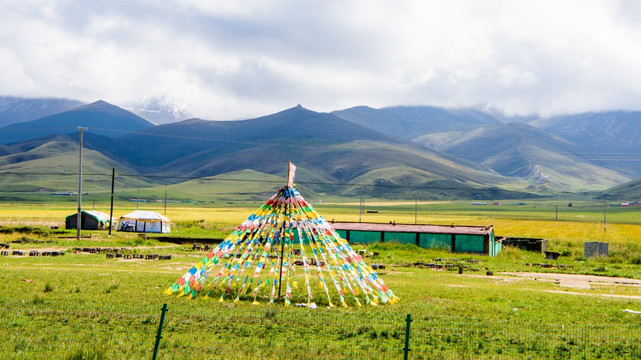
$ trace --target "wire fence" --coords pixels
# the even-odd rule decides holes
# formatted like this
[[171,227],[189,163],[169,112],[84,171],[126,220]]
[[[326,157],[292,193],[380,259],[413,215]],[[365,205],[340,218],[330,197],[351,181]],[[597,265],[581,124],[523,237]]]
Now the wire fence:
[[[164,323],[157,359],[284,359],[403,359],[405,355],[406,316],[383,309],[375,312],[335,309],[284,308],[264,305],[250,308],[212,304],[206,307],[189,307],[188,302],[170,304]],[[161,313],[161,304],[119,304],[50,302],[36,298],[27,302],[0,299],[0,359],[139,359],[152,357]],[[412,319],[409,335],[408,359],[641,359],[641,324],[622,325],[554,324],[515,322],[496,320],[420,315]]]

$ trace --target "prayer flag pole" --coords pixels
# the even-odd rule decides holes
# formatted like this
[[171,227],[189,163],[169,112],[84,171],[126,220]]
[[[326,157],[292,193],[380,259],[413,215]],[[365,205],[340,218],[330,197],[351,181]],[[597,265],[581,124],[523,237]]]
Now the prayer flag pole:
[[[279,234],[279,240],[281,243],[281,247],[280,262],[279,269],[278,292],[278,298],[282,297],[281,296],[282,272],[284,253],[284,238],[282,235],[284,232],[284,228],[281,228]],[[288,162],[287,182],[286,187],[288,188],[292,188],[295,174],[296,166],[291,163],[293,162],[289,161]]]
[[286,186],[289,188],[292,188],[295,175],[296,167],[290,160],[288,163],[288,169],[287,182]]
[[281,292],[282,276],[282,272],[284,253],[284,237],[282,240],[281,237],[283,229],[281,227],[281,233],[279,233],[279,240],[281,243],[280,263],[279,270],[278,291],[278,298],[281,298]]

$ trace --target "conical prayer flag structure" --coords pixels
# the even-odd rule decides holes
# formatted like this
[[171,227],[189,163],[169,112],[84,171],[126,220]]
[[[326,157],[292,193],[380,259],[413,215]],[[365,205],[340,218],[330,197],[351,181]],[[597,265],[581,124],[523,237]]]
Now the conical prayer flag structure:
[[[288,184],[250,216],[213,250],[164,292],[169,295],[174,294],[194,298],[200,293],[203,297],[218,296],[221,303],[227,299],[237,302],[244,298],[251,299],[257,305],[259,299],[265,299],[272,303],[283,296],[286,307],[293,301],[305,301],[307,306],[316,306],[315,301],[333,306],[336,302],[347,307],[349,302],[360,307],[362,300],[367,304],[393,303],[399,300],[377,275],[349,245],[301,196],[288,179]],[[304,279],[306,295],[292,295],[292,290],[298,288],[298,280]],[[313,294],[317,285],[321,295]],[[290,166],[290,178],[294,178]]]

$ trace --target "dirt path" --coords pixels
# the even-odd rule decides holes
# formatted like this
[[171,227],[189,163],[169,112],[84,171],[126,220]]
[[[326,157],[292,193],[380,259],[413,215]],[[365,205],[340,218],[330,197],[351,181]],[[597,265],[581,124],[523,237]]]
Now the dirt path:
[[[638,288],[641,292],[641,280],[633,279],[599,276],[551,273],[508,272],[503,273],[498,273],[492,278],[503,281],[544,281],[553,282],[561,287],[565,287],[581,289],[591,289],[595,286],[630,286]],[[531,291],[536,291],[562,294],[578,296],[590,296],[634,300],[641,301],[641,295],[611,294],[588,292],[583,292],[563,290],[524,288],[518,290]],[[455,287],[481,287],[485,285],[478,284],[473,285],[449,284],[446,286]],[[486,276],[472,275],[467,276],[489,278]]]
[[557,290],[540,290],[545,292],[554,293],[559,293],[573,295],[596,296],[614,298],[634,300],[638,300],[641,301],[641,296],[635,295],[630,295],[608,294],[599,294],[583,293],[567,291]]
[[[27,253],[31,251],[37,251],[41,252],[50,251],[63,251],[68,250],[68,253],[74,253],[74,251],[69,249],[70,246],[66,246],[58,245],[45,247],[41,246],[34,245],[33,247],[23,248],[16,248],[2,249],[9,251],[18,250]],[[159,249],[172,248],[178,246],[175,244],[167,244],[169,245],[145,246],[124,246],[120,247],[112,246],[103,247],[99,246],[90,246],[78,247],[81,248],[94,248],[117,249],[127,248],[129,251],[138,250],[142,250]],[[204,254],[208,253],[204,251],[199,253],[194,252],[194,254]],[[85,252],[79,251],[78,254],[82,254]]]
[[600,276],[586,275],[551,273],[540,273],[518,272],[509,272],[505,273],[500,273],[500,275],[506,275],[527,278],[535,280],[553,281],[563,287],[589,289],[593,287],[593,285],[618,285],[641,286],[641,280],[633,279]]

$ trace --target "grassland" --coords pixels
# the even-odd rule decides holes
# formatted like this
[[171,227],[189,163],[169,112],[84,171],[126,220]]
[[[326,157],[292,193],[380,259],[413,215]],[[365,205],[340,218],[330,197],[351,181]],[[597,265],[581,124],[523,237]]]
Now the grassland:
[[[0,347],[0,357],[10,359],[151,358],[162,303],[169,304],[159,359],[208,358],[379,358],[401,358],[406,314],[413,314],[412,358],[620,358],[634,355],[641,337],[638,315],[623,310],[641,310],[641,286],[594,283],[588,288],[568,288],[551,281],[522,278],[504,273],[536,270],[526,264],[547,262],[542,255],[508,247],[495,258],[390,244],[369,245],[367,251],[380,253],[366,261],[387,266],[378,273],[402,300],[393,306],[307,309],[264,304],[252,307],[251,301],[217,303],[214,299],[189,300],[162,295],[163,290],[204,255],[186,246],[115,232],[110,236],[104,231],[84,231],[81,241],[75,240],[75,231],[51,230],[50,226],[61,226],[65,216],[75,211],[67,204],[3,204],[0,208],[0,243],[11,243],[11,250],[52,249],[67,251],[62,257],[0,256],[0,334],[6,346]],[[462,202],[418,204],[416,213],[414,204],[369,204],[361,212],[358,205],[313,204],[326,219],[346,220],[414,222],[415,217],[420,223],[492,224],[499,235],[549,238],[550,248],[564,255],[556,262],[574,266],[560,272],[614,276],[641,279],[641,223],[638,209],[607,209],[607,231],[603,232],[603,207],[596,203],[574,201],[573,208],[559,207],[559,220],[555,220],[554,202],[478,207]],[[166,215],[174,221],[176,235],[196,238],[222,238],[260,204],[222,204],[197,208],[192,204],[169,204]],[[77,247],[124,247],[137,254],[172,254],[170,261],[107,259],[105,255],[72,251]],[[416,267],[412,263],[437,259],[476,260],[464,274]],[[585,240],[610,241],[610,258],[586,259],[581,256]],[[134,203],[116,202],[115,216],[135,209]],[[164,211],[157,203],[139,204],[140,208]],[[104,203],[97,203],[96,210],[109,212]]]

